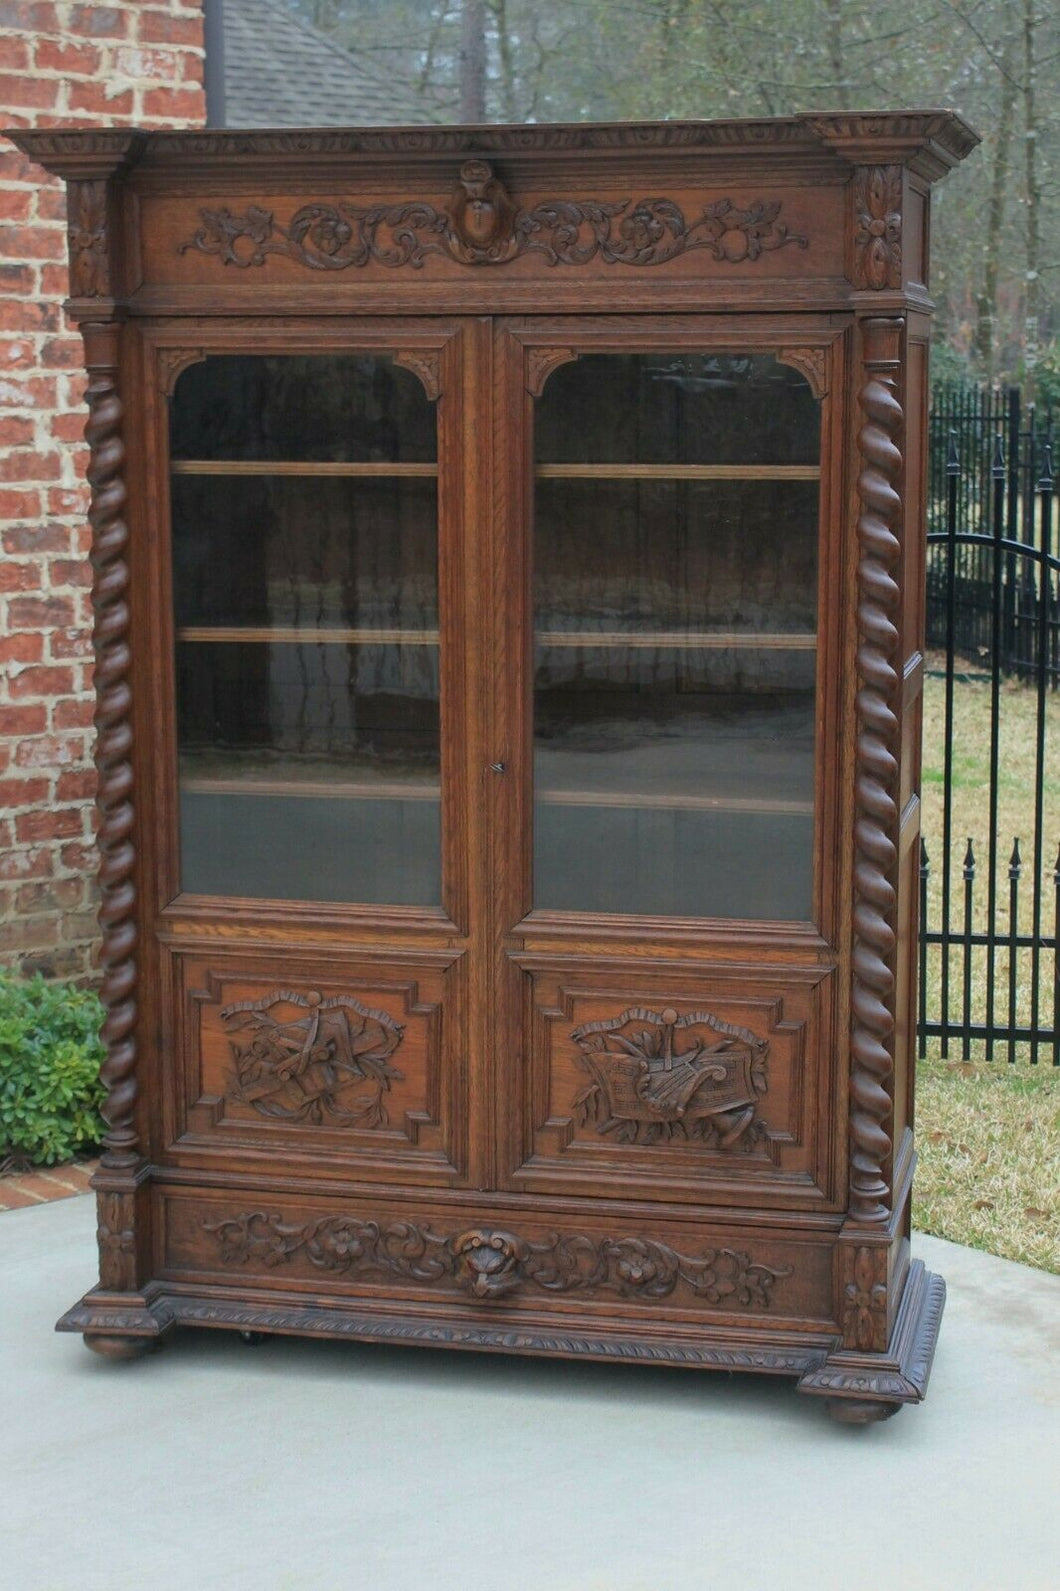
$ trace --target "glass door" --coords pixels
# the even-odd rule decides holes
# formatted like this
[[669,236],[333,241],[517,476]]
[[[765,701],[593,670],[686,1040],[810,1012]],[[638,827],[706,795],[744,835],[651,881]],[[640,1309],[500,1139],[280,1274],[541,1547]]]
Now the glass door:
[[768,354],[586,353],[551,373],[534,414],[533,572],[533,902],[536,910],[676,917],[802,921],[813,919],[820,407],[803,376]]
[[176,656],[180,886],[184,892],[244,898],[441,907],[442,889],[437,450],[435,409],[419,379],[388,354],[213,354],[185,370],[175,386],[170,419],[171,497]]

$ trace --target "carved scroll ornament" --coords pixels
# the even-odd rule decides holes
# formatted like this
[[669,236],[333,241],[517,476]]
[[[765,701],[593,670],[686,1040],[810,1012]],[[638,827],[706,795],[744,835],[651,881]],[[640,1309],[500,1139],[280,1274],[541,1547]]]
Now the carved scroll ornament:
[[440,255],[465,265],[500,265],[527,254],[541,255],[549,266],[585,264],[597,258],[609,265],[649,266],[663,264],[687,252],[705,249],[714,260],[738,263],[789,245],[806,249],[809,240],[780,222],[781,200],[755,199],[742,208],[728,198],[709,202],[697,218],[689,220],[674,199],[652,197],[622,201],[548,200],[529,208],[517,208],[486,161],[466,161],[447,209],[421,202],[360,208],[346,202],[305,204],[283,226],[269,210],[250,204],[242,214],[223,208],[201,210],[199,230],[177,247],[180,254],[193,249],[240,268],[263,265],[269,255],[282,255],[310,269],[332,271],[369,265],[421,267],[429,255]]
[[[390,1057],[403,1039],[403,1027],[384,1011],[370,1009],[348,995],[324,1000],[319,993],[300,994],[279,989],[258,1000],[233,1004],[220,1011],[235,1065],[229,1095],[267,1117],[320,1124],[377,1128],[388,1125],[385,1095],[403,1074],[390,1064]],[[284,1021],[271,1015],[273,1006],[302,1008],[306,1015]]]
[[766,1131],[756,1115],[756,1100],[765,1091],[768,1042],[744,1028],[729,1024],[705,1011],[695,1011],[682,1016],[671,1006],[659,1012],[640,1007],[627,1009],[613,1019],[583,1024],[572,1032],[588,1081],[576,1096],[572,1106],[578,1123],[595,1122],[597,1132],[625,1143],[654,1143],[680,1137],[721,1150],[748,1149]]
[[637,1237],[609,1239],[553,1234],[539,1242],[493,1228],[476,1228],[447,1237],[408,1220],[384,1224],[345,1216],[325,1217],[303,1223],[285,1223],[279,1216],[258,1211],[203,1225],[220,1246],[222,1261],[231,1265],[253,1261],[273,1268],[301,1255],[318,1269],[345,1273],[380,1273],[411,1281],[432,1282],[451,1280],[481,1301],[496,1300],[525,1285],[550,1293],[581,1291],[613,1292],[626,1299],[649,1300],[666,1297],[681,1287],[717,1308],[768,1309],[774,1284],[792,1273],[753,1262],[746,1252],[711,1248],[696,1256],[686,1256],[660,1242]]

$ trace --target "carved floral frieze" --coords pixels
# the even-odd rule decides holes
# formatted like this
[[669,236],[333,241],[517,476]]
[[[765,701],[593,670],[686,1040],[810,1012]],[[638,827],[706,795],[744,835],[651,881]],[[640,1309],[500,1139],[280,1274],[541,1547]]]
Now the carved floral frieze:
[[712,201],[691,219],[673,199],[658,197],[614,201],[554,199],[518,209],[487,161],[466,161],[448,208],[422,202],[363,208],[347,202],[304,204],[285,226],[266,208],[251,204],[240,214],[223,207],[200,210],[200,228],[177,247],[180,254],[192,250],[219,257],[224,264],[242,268],[264,265],[268,255],[281,255],[313,270],[332,271],[370,265],[419,268],[434,254],[467,265],[502,265],[524,255],[540,255],[549,266],[585,264],[596,259],[608,265],[655,266],[692,251],[706,251],[712,259],[733,263],[757,260],[763,253],[789,246],[805,249],[810,241],[780,220],[781,200],[754,199],[742,207],[729,198]]
[[[234,1066],[228,1097],[249,1106],[260,1115],[287,1120],[368,1129],[384,1127],[389,1121],[384,1097],[403,1074],[390,1064],[390,1058],[401,1042],[405,1029],[385,1011],[368,1008],[348,995],[325,999],[315,991],[304,994],[278,989],[257,1000],[234,1003],[219,1013],[229,1040]],[[298,1008],[305,1015],[278,1017],[272,1013],[274,1007]]]
[[756,1114],[757,1101],[767,1088],[768,1041],[702,1010],[681,1015],[670,1006],[660,1012],[635,1006],[610,1019],[586,1023],[571,1032],[587,1081],[574,1098],[572,1109],[579,1126],[593,1121],[600,1135],[613,1135],[618,1142],[650,1144],[681,1138],[722,1150],[750,1150],[766,1130]]
[[256,1211],[215,1222],[203,1221],[203,1229],[217,1241],[224,1264],[258,1263],[273,1268],[301,1256],[322,1271],[363,1275],[379,1274],[417,1282],[451,1281],[481,1301],[496,1299],[524,1286],[547,1293],[604,1292],[635,1300],[660,1299],[681,1289],[721,1309],[768,1309],[775,1284],[792,1273],[755,1262],[747,1252],[714,1247],[690,1257],[658,1241],[639,1237],[606,1238],[554,1233],[539,1241],[488,1227],[447,1235],[411,1221],[383,1223],[346,1216],[328,1216],[300,1223],[283,1221],[279,1215]]

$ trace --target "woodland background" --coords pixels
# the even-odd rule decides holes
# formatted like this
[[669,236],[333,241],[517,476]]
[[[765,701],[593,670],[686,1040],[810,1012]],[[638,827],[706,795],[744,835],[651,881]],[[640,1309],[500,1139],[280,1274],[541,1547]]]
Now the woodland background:
[[291,10],[334,38],[381,78],[414,85],[434,120],[511,122],[639,118],[757,117],[820,109],[946,106],[959,110],[984,137],[980,150],[941,186],[934,205],[933,289],[939,308],[935,377],[1021,381],[1026,394],[1060,406],[1060,139],[1060,4],[1052,0],[854,0],[442,0],[284,0]]

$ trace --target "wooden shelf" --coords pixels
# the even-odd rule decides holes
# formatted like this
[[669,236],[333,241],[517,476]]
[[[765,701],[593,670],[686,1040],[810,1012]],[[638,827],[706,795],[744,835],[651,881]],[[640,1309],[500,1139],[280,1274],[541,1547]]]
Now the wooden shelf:
[[817,636],[812,633],[763,632],[758,634],[743,632],[644,631],[640,632],[607,631],[538,631],[535,636],[537,646],[553,648],[603,648],[734,649],[816,650]]
[[378,644],[418,646],[439,646],[439,630],[399,629],[212,626],[181,626],[176,631],[177,642],[248,644],[273,643],[296,644],[367,645]]
[[[294,797],[307,799],[440,801],[440,786],[397,782],[367,782],[209,777],[190,776],[180,779],[180,790],[193,794]],[[536,802],[543,805],[652,810],[739,812],[813,817],[813,803],[753,797],[712,797],[699,795],[549,790],[536,793]]]
[[[540,631],[535,636],[536,645],[547,648],[684,649],[765,649],[815,651],[817,638],[813,633],[775,633],[659,631],[628,632],[618,631]],[[181,643],[373,645],[438,646],[439,630],[306,627],[180,626],[175,634]]]
[[794,480],[815,481],[820,478],[820,466],[812,464],[720,464],[708,465],[686,464],[656,465],[644,464],[547,463],[536,466],[537,479],[672,480]]
[[[686,464],[658,465],[630,463],[547,463],[536,466],[537,479],[666,480],[771,480],[816,481],[821,477],[819,464],[720,464],[708,465]],[[208,476],[277,476],[300,477],[436,478],[439,469],[436,462],[381,462],[234,460],[173,460],[170,467],[173,474]]]
[[435,478],[439,471],[435,462],[390,462],[284,461],[173,460],[170,467],[172,474],[210,476],[296,476],[397,478],[406,477]]

